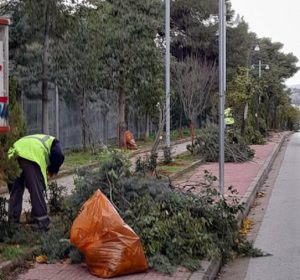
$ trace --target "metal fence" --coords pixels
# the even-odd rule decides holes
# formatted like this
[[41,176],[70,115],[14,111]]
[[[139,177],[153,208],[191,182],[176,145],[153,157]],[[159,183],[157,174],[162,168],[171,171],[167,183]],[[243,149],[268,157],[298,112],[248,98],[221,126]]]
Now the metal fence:
[[[55,101],[57,97],[54,86],[49,91],[49,134],[58,137],[64,149],[81,148],[83,143],[81,125],[80,107],[79,102],[66,102],[63,98],[59,98],[59,102]],[[100,99],[87,102],[86,115],[88,126],[88,137],[91,144],[98,144],[102,143],[107,144],[107,142],[117,137],[117,98],[115,95],[114,100],[109,106],[105,105]],[[34,98],[23,95],[22,98],[22,106],[26,124],[27,126],[27,134],[41,133],[42,129],[42,102],[40,98]],[[144,118],[133,112],[132,111],[128,117],[128,128],[132,131],[136,138],[139,138],[144,132]],[[151,125],[152,131],[153,129],[153,125]]]

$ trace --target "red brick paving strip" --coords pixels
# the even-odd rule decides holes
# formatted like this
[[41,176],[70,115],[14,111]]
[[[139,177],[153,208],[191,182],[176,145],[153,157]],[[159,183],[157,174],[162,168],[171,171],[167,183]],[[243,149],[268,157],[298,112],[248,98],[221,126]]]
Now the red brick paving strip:
[[[34,268],[30,269],[26,274],[18,276],[17,280],[74,280],[90,280],[103,279],[90,274],[85,264],[78,265],[60,264],[35,264]],[[112,279],[121,280],[167,280],[171,279],[176,280],[186,280],[191,276],[191,272],[188,271],[184,268],[179,267],[174,275],[171,276],[152,271],[150,270],[149,272],[117,277]]]
[[[282,134],[275,134],[270,137],[269,141],[264,145],[252,145],[251,147],[255,150],[255,154],[254,158],[250,161],[242,163],[226,163],[224,167],[224,179],[225,189],[231,186],[238,191],[238,195],[243,196],[247,190],[247,189],[253,180],[257,175],[260,169],[263,165],[265,161],[272,153],[276,148],[282,137]],[[218,177],[219,173],[219,165],[216,161],[212,163],[208,163],[201,165],[194,170],[193,173],[187,181],[181,182],[180,181],[179,186],[189,185],[190,186],[195,186],[194,192],[199,193],[201,190],[201,186],[197,186],[203,179],[204,174],[205,170],[209,171],[213,175]]]

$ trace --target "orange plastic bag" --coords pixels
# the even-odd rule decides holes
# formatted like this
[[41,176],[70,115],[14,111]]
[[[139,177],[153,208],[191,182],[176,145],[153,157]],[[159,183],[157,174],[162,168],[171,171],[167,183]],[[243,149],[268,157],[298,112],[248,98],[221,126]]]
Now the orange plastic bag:
[[124,222],[110,202],[100,190],[97,190],[93,196],[84,204],[80,213],[75,220],[71,229],[71,242],[78,247],[85,256],[86,263],[91,273],[97,276],[104,278],[133,273],[147,271],[148,265],[144,253],[142,245],[139,238],[131,228]]
[[126,132],[125,130],[124,137],[125,135],[126,147],[129,149],[135,150],[137,149],[137,145],[134,138],[133,134],[128,130]]

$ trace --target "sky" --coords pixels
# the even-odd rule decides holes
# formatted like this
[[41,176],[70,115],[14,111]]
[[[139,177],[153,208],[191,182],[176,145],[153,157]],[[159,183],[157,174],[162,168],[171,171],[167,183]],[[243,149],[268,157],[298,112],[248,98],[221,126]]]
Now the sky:
[[[285,53],[292,53],[297,57],[299,61],[297,65],[300,67],[300,22],[300,0],[286,0],[282,1],[276,0],[231,0],[233,10],[242,17],[249,25],[250,30],[256,33],[260,37],[266,37],[271,38],[272,42],[281,42],[284,46],[282,50]],[[300,85],[300,70],[291,78],[286,80],[287,85]]]

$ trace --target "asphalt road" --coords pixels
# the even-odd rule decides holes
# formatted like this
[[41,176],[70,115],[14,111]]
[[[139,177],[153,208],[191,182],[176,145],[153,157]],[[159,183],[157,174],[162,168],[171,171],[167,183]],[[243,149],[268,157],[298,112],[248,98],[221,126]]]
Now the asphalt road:
[[295,280],[300,279],[300,133],[295,133],[291,137],[286,147],[282,150],[277,159],[262,190],[262,196],[256,203],[255,209],[250,213],[249,217],[254,220],[255,226],[251,234],[255,241],[255,246],[261,249],[266,253],[271,254],[271,256],[247,259],[243,258],[238,259],[224,267],[221,274],[217,279],[221,280]]

